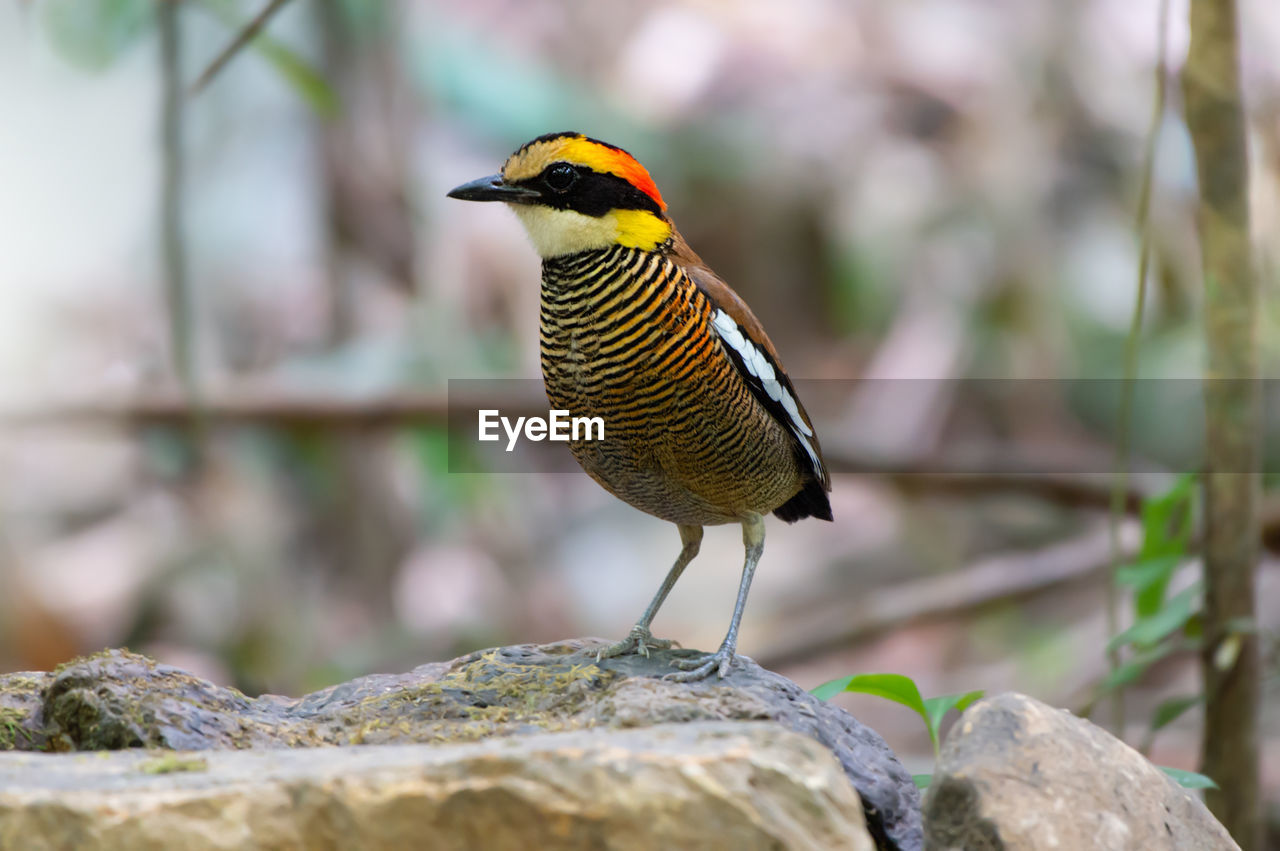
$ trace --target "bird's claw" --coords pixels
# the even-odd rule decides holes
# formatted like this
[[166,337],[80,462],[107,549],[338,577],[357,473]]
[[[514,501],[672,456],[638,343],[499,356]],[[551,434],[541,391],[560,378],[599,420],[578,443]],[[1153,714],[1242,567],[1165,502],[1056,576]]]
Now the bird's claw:
[[682,670],[666,674],[663,679],[675,682],[693,682],[707,678],[714,672],[722,679],[726,678],[738,658],[731,647],[722,647],[717,652],[687,659],[673,660],[672,665]]
[[632,629],[628,636],[622,640],[597,651],[596,661],[632,653],[648,658],[650,649],[661,650],[670,648],[676,643],[672,640],[655,638],[647,628],[637,624]]

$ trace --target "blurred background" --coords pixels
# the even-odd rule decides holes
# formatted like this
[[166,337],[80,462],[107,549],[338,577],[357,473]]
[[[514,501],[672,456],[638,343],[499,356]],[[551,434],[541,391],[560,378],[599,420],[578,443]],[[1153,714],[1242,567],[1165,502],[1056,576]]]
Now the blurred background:
[[[1052,704],[1087,710],[1107,676],[1106,568],[1152,544],[1138,504],[1177,489],[1176,470],[1150,463],[1128,481],[1128,519],[1109,525],[1115,435],[1095,424],[1116,390],[1122,372],[1139,271],[1138,197],[1157,80],[1157,0],[673,0],[638,2],[296,0],[280,4],[258,37],[208,77],[204,72],[265,5],[241,0],[0,0],[0,670],[48,669],[76,655],[121,644],[250,693],[299,694],[368,672],[402,669],[492,645],[626,634],[680,548],[675,528],[618,502],[570,465],[546,474],[450,473],[445,411],[449,378],[537,378],[538,262],[514,217],[501,207],[446,200],[448,188],[493,171],[524,140],[571,128],[625,147],[650,168],[688,242],[755,307],[796,378],[832,380],[811,407],[825,445],[845,470],[833,482],[834,523],[771,523],[739,650],[808,687],[850,673],[891,671],[912,676],[925,694],[1018,688]],[[1169,107],[1156,125],[1149,288],[1136,373],[1145,379],[1198,377],[1203,359],[1193,151],[1179,112],[1177,79],[1188,40],[1186,3],[1174,1],[1168,25]],[[1263,375],[1276,375],[1280,236],[1280,8],[1271,0],[1240,2],[1261,282]],[[737,527],[709,529],[702,553],[657,619],[654,633],[712,650],[726,628],[743,556]],[[1140,668],[1128,686],[1128,738],[1165,766],[1195,767],[1201,718],[1195,704],[1153,735],[1152,710],[1200,688],[1194,654],[1181,647]],[[1266,664],[1264,782],[1280,800],[1280,687],[1274,631],[1280,623],[1280,566],[1264,549],[1259,606]],[[882,733],[915,771],[929,770],[929,737],[907,710],[869,698],[836,698]],[[1075,476],[1019,465],[1001,442],[1032,438],[1090,457]],[[1136,408],[1134,446],[1196,437],[1199,421]],[[1013,399],[975,404],[951,379],[1026,379]],[[976,418],[983,421],[983,471],[959,476],[952,465]],[[1194,534],[1174,551],[1189,584],[1196,560]],[[903,379],[938,379],[917,395],[882,391]],[[1263,524],[1273,547],[1280,539],[1274,499]]]

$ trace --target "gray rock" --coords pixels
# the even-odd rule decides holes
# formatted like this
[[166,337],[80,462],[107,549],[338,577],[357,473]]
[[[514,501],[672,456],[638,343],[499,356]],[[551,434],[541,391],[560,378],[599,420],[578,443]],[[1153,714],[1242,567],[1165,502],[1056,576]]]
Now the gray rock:
[[858,798],[827,748],[772,723],[698,723],[630,730],[545,733],[465,744],[156,753],[143,751],[104,754],[0,754],[0,848],[28,851],[140,851],[309,848],[410,849],[630,849],[677,848],[873,850]]
[[1094,724],[1020,694],[1005,694],[983,700],[968,709],[948,736],[924,802],[926,849],[1049,849],[1126,851],[1236,849],[1236,845],[1195,795],[1182,788],[1134,750]]
[[675,723],[772,720],[821,744],[832,751],[860,797],[870,833],[881,848],[915,851],[923,843],[918,794],[911,778],[880,737],[843,711],[817,700],[791,682],[748,661],[726,679],[684,684],[662,680],[672,658],[693,653],[683,650],[654,652],[650,658],[633,656],[594,662],[599,640],[585,639],[541,646],[525,645],[480,651],[449,662],[425,665],[404,674],[367,676],[296,699],[271,696],[252,698],[126,651],[107,651],[69,664],[52,673],[0,676],[0,731],[6,719],[14,734],[0,744],[27,750],[93,750],[143,746],[182,749],[247,749],[359,744],[456,743],[551,732],[648,727]]

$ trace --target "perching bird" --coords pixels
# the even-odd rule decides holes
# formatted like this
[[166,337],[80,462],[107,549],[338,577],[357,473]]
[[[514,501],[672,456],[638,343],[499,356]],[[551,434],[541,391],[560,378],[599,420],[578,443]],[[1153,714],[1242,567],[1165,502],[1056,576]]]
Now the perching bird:
[[519,148],[496,174],[461,185],[447,194],[461,200],[506,202],[521,220],[542,260],[541,315],[541,363],[549,402],[573,415],[603,418],[605,440],[570,442],[574,456],[592,479],[629,504],[677,525],[684,546],[657,593],[627,638],[600,651],[600,658],[669,647],[673,642],[652,637],[650,623],[685,568],[699,551],[704,526],[736,522],[742,524],[746,558],[728,634],[716,653],[673,663],[683,671],[667,676],[683,681],[727,675],[734,661],[739,626],[764,540],[764,514],[771,512],[789,523],[810,516],[831,521],[829,477],[814,430],[771,341],[745,302],[693,252],[665,213],[666,205],[647,170],[624,150],[574,132],[544,134]]

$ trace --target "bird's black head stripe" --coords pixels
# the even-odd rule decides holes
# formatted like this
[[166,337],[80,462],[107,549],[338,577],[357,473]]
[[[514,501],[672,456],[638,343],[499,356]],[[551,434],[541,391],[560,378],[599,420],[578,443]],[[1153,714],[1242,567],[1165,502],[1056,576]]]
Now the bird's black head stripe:
[[577,171],[579,178],[568,191],[559,194],[546,184],[546,175],[549,170],[565,163],[552,163],[538,175],[515,183],[515,185],[541,191],[541,197],[535,202],[556,209],[569,210],[598,218],[613,210],[624,209],[642,210],[662,216],[661,208],[650,196],[638,189],[625,179],[613,174],[597,172],[584,166],[569,164]]

